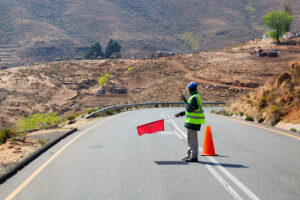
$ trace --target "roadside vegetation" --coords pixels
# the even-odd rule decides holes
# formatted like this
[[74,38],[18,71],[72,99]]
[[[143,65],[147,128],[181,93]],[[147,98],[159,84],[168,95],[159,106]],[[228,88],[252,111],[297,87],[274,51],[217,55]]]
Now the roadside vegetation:
[[1,130],[0,131],[0,145],[4,143],[10,138],[14,137],[18,134],[17,133],[15,129],[10,127],[11,128],[4,128]]
[[40,129],[48,128],[49,127],[53,126],[57,126],[61,119],[56,113],[42,114],[44,113],[37,113],[30,116],[28,117],[24,116],[18,121],[17,126],[17,130],[20,132],[25,132],[29,130]]

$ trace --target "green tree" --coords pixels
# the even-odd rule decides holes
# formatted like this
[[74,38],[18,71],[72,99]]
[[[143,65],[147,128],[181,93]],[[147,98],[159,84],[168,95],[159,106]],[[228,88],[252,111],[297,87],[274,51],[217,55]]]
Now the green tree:
[[268,34],[274,39],[276,39],[278,44],[280,44],[280,42],[279,38],[286,32],[286,27],[288,26],[289,28],[293,20],[293,16],[292,16],[286,12],[282,11],[274,11],[267,13],[263,18],[263,22],[269,26],[270,28],[274,30],[275,31],[272,31]]
[[86,59],[97,59],[100,58],[98,57],[103,58],[104,54],[103,55],[101,44],[100,46],[99,42],[96,43],[89,48],[85,56]]
[[121,50],[121,46],[118,42],[111,39],[108,43],[106,48],[105,51],[105,57],[108,58],[113,58],[111,59],[120,58],[121,56],[120,52]]

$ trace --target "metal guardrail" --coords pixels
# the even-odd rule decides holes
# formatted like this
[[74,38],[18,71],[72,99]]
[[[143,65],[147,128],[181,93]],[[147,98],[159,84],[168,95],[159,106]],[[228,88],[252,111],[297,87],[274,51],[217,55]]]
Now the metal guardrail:
[[[121,109],[138,107],[143,106],[152,106],[157,107],[162,106],[179,105],[184,105],[184,103],[180,102],[150,102],[152,103],[147,103],[129,104],[119,105],[109,106],[107,107],[93,112],[84,117],[84,118],[89,119],[91,118],[100,116],[105,113],[110,111],[111,110]],[[202,105],[205,106],[223,106],[227,103],[223,102],[203,102]]]

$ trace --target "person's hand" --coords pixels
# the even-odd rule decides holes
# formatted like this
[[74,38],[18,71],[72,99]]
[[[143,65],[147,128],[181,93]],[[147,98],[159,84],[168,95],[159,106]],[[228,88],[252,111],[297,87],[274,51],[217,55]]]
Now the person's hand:
[[181,95],[181,99],[185,102],[187,102],[187,100],[184,95]]
[[173,116],[177,118],[181,116],[179,114],[175,114],[175,115]]

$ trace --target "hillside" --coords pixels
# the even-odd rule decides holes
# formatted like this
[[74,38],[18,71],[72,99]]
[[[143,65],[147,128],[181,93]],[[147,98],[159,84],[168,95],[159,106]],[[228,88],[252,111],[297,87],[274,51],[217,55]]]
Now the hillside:
[[259,37],[266,31],[262,23],[262,17],[268,12],[274,9],[281,9],[285,2],[289,2],[292,6],[292,10],[295,17],[293,29],[299,31],[300,27],[300,5],[297,0],[266,0],[262,1],[254,0],[250,1],[244,0],[177,0],[169,1],[163,0],[159,1],[123,0],[88,0],[84,1],[74,0],[42,0],[38,1],[32,0],[0,0],[0,7],[0,48],[1,66],[8,64],[13,64],[72,59],[85,53],[88,46],[98,41],[104,46],[111,37],[120,42],[123,48],[122,54],[126,57],[136,56],[140,57],[149,56],[150,52],[160,50],[183,52],[201,51],[221,48]]
[[[145,102],[156,102],[179,101],[180,91],[187,93],[185,86],[191,81],[197,81],[199,85],[199,91],[203,101],[228,101],[242,96],[258,87],[262,86],[276,75],[289,70],[288,63],[300,57],[300,38],[293,40],[297,45],[273,45],[270,40],[255,40],[220,51],[213,51],[155,59],[130,59],[108,60],[96,60],[64,61],[31,65],[4,70],[0,70],[0,110],[0,128],[5,126],[14,125],[22,115],[30,115],[34,113],[56,112],[61,116],[83,112],[88,109],[122,103]],[[264,49],[277,49],[281,52],[278,58],[261,58],[256,55],[259,46]],[[108,83],[103,87],[98,84],[98,78],[107,73],[111,76]],[[113,92],[115,88],[122,88],[127,90],[127,94],[120,94]],[[100,89],[106,89],[105,95],[97,95]]]
[[257,121],[261,123],[265,123],[273,126],[280,122],[288,122],[298,124],[300,124],[300,61],[297,60],[290,63],[290,71],[282,73],[273,78],[264,85],[256,90],[248,94],[244,97],[228,106],[227,111],[234,114],[239,115],[243,112],[245,116],[251,116]]

